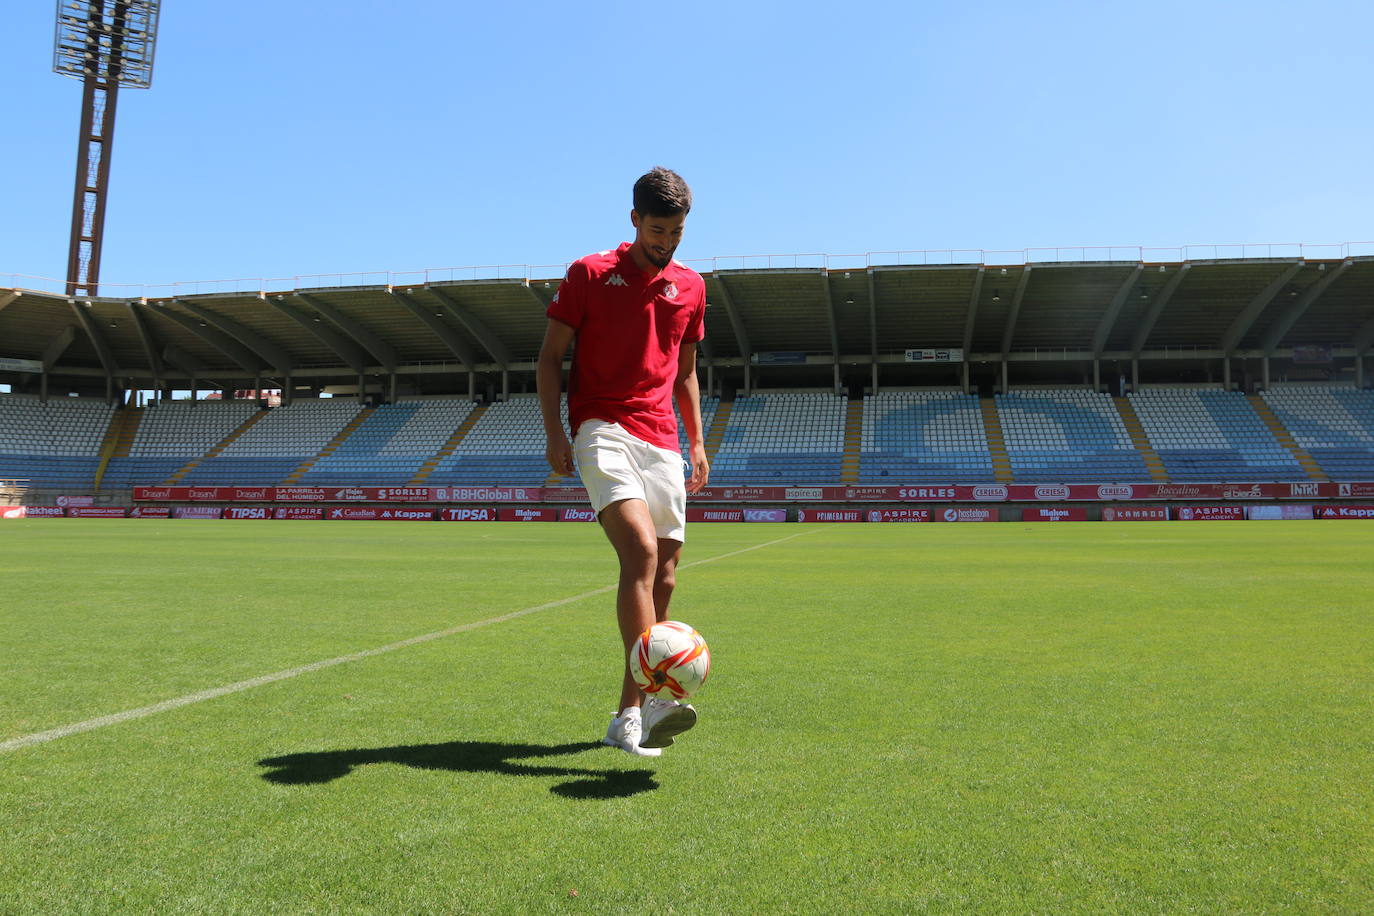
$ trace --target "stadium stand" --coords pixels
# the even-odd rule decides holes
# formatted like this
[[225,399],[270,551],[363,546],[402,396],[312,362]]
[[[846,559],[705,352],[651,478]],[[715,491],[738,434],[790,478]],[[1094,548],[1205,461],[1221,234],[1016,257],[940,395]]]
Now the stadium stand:
[[305,460],[318,454],[363,408],[357,401],[339,399],[300,400],[290,405],[271,409],[263,419],[230,444],[217,456],[207,458],[189,471],[182,482],[189,484],[277,484],[284,480]]
[[1016,482],[1143,482],[1151,479],[1142,457],[1135,448],[1119,413],[1108,394],[1081,389],[1029,389],[996,396],[997,411]]
[[[547,477],[549,469],[545,456],[545,440],[537,395],[517,395],[505,401],[492,404],[458,444],[453,453],[443,458],[426,480],[428,485],[475,484],[538,485]],[[578,485],[575,478],[569,478],[568,485]],[[563,418],[566,426],[566,400],[563,407]]]
[[413,479],[427,459],[436,454],[473,410],[474,404],[469,400],[441,399],[404,399],[392,404],[381,405],[331,453],[321,457],[298,479],[302,485],[405,485]]
[[85,398],[51,398],[45,405],[40,398],[24,395],[0,395],[0,478],[23,479],[52,487],[88,487],[92,485],[100,460],[100,448],[115,409],[103,401]]
[[845,399],[832,393],[782,392],[736,398],[712,467],[711,483],[716,485],[779,484],[812,484],[839,480],[844,444]]
[[142,410],[143,415],[128,456],[111,458],[102,481],[102,487],[122,487],[158,483],[168,478],[192,460],[202,456],[245,422],[259,409],[258,402],[251,400],[209,400],[193,401],[155,401]]
[[[712,428],[719,403],[719,397],[702,395],[700,399],[700,405],[702,417],[702,428],[703,442]],[[685,460],[689,452],[689,446],[685,428],[675,402],[674,411],[678,424],[678,436],[679,450],[683,455]],[[690,468],[685,468],[686,474],[690,477]]]
[[927,390],[923,391],[885,391],[865,396],[861,438],[859,481],[869,483],[909,482],[914,483],[976,483],[993,481],[994,475],[977,396],[963,394],[955,390]]
[[1332,480],[1374,480],[1374,391],[1343,387],[1315,386],[1277,386],[1261,393],[1264,401],[1289,431],[1298,445],[1309,453]]
[[1278,442],[1241,393],[1212,389],[1172,388],[1143,390],[1129,394],[1129,399],[1153,448],[1163,462],[1171,481],[1244,482],[1305,480],[1309,478],[1293,454]]

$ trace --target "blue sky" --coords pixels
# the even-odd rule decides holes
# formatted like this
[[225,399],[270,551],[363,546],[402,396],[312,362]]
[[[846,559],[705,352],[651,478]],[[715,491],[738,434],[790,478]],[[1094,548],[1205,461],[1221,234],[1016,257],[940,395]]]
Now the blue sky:
[[[697,197],[679,257],[933,249],[1011,250],[1045,246],[1364,241],[1374,238],[1374,125],[1366,115],[1374,73],[1374,4],[1363,2],[952,3],[599,3],[456,4],[434,0],[328,4],[164,0],[153,88],[121,92],[101,280],[105,285],[499,264],[556,265],[628,238],[629,185],[655,163],[681,171]],[[60,278],[65,268],[81,86],[51,72],[54,5],[23,0],[6,10],[8,41],[0,62],[0,115],[8,128],[0,152],[0,272]]]

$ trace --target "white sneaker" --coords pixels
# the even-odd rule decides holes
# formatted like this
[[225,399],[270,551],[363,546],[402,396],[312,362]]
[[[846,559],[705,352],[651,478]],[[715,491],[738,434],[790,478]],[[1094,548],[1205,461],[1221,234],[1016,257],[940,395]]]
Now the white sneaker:
[[673,744],[675,736],[692,728],[697,722],[697,713],[691,705],[649,696],[645,703],[642,714],[642,728],[643,736],[640,742],[640,748],[659,749]]
[[660,748],[648,748],[641,746],[640,741],[642,728],[640,710],[633,707],[612,718],[606,736],[602,740],[603,744],[616,747],[634,755],[648,757],[659,756],[662,752]]

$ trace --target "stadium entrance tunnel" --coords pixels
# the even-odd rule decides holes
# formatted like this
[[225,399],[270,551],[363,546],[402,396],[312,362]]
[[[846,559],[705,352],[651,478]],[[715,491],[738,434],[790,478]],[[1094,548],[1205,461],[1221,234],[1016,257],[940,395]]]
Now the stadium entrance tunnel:
[[526,760],[563,756],[604,749],[600,742],[579,742],[553,746],[494,742],[455,741],[443,743],[300,753],[261,759],[257,764],[271,769],[260,775],[267,781],[282,785],[310,785],[327,783],[347,775],[360,765],[382,763],[400,764],[422,769],[478,773],[493,773],[524,777],[574,777],[572,781],[556,784],[549,791],[565,797],[580,799],[605,799],[626,797],[658,788],[651,770],[602,770],[522,763]]

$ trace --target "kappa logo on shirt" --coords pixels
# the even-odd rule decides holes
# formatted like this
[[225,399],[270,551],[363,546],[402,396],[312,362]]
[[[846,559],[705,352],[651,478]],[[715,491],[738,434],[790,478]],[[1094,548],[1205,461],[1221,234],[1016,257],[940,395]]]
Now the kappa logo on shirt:
[[617,273],[612,273],[607,279],[604,285],[611,286],[617,286],[626,287],[629,285],[623,277]]

